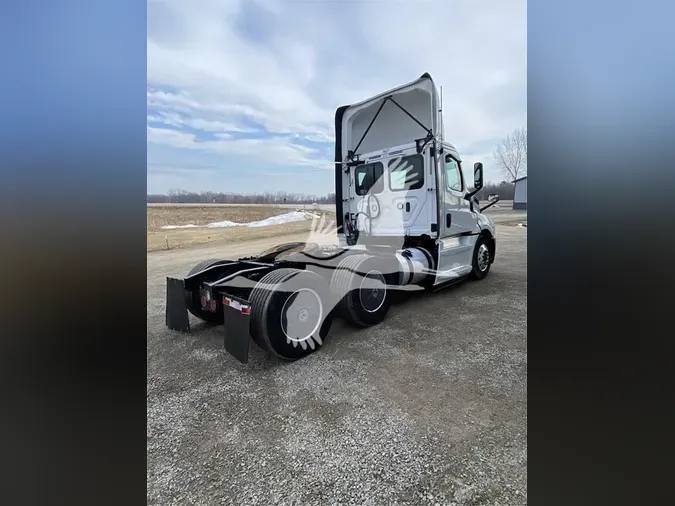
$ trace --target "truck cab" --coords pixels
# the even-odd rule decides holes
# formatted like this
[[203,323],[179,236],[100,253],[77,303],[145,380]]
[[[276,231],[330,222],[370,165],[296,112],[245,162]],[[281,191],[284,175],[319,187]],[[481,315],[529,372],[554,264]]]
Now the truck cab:
[[430,223],[435,222],[436,206],[431,194],[436,185],[433,177],[429,177],[429,167],[433,162],[428,149],[418,154],[414,142],[403,145],[389,147],[363,155],[363,164],[352,167],[347,176],[349,180],[347,188],[348,198],[345,208],[353,215],[359,229],[364,230],[374,237],[386,237],[419,236],[430,233]]
[[474,177],[470,186],[465,179],[462,159],[456,148],[444,138],[443,120],[438,93],[431,77],[426,73],[417,80],[356,104],[339,108],[336,113],[336,213],[339,227],[338,238],[342,245],[385,245],[402,250],[415,246],[426,248],[433,258],[436,284],[462,277],[471,271],[475,244],[479,236],[486,237],[494,257],[494,227],[491,219],[483,214],[474,196],[483,184],[482,163],[474,166]]

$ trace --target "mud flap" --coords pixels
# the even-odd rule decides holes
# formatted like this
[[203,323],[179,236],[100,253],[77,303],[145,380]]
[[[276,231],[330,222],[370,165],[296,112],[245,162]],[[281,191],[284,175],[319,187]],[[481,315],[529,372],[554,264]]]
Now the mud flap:
[[225,350],[242,363],[247,364],[251,340],[249,331],[250,325],[250,303],[241,299],[229,296],[223,297],[224,334],[224,346]]
[[186,306],[184,280],[167,277],[166,308],[166,324],[169,329],[184,332],[190,332],[190,325],[188,313]]

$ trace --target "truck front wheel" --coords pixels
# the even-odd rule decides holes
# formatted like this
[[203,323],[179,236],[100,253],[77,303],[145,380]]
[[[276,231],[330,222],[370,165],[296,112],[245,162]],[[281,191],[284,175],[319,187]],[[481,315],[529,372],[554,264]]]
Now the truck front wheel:
[[490,249],[487,238],[483,236],[480,236],[476,243],[473,254],[472,269],[470,277],[475,280],[480,280],[485,278],[489,273],[492,261]]

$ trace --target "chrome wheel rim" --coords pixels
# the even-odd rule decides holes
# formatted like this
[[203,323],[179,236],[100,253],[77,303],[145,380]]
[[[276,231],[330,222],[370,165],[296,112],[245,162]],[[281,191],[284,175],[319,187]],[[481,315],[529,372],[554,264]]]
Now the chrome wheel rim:
[[490,262],[490,254],[487,245],[481,244],[479,247],[477,254],[477,262],[478,268],[481,272],[485,272],[489,266]]
[[302,288],[292,293],[285,301],[281,313],[281,327],[284,334],[288,341],[296,343],[301,343],[311,338],[320,328],[323,316],[323,305],[320,297],[315,291],[307,288]]
[[364,310],[369,313],[377,312],[383,305],[386,297],[387,290],[385,278],[381,272],[373,270],[368,272],[363,278],[360,285],[359,294],[360,303]]

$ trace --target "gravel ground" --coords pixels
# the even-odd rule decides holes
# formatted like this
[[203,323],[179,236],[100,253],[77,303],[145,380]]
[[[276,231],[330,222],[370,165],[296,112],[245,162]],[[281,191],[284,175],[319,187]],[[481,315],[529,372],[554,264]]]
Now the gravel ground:
[[[187,335],[171,332],[164,325],[165,275],[184,275],[195,262],[218,255],[216,246],[179,253],[161,252],[148,254],[148,366],[147,407],[148,504],[242,504],[505,505],[526,504],[527,427],[526,228],[498,225],[497,259],[488,278],[479,282],[469,282],[432,294],[417,294],[393,307],[385,323],[371,329],[353,330],[338,319],[321,351],[292,364],[278,364],[253,345],[251,361],[246,367],[224,352],[220,330],[195,323],[195,334]],[[269,244],[258,241],[221,250],[220,256],[235,257],[265,249]]]

